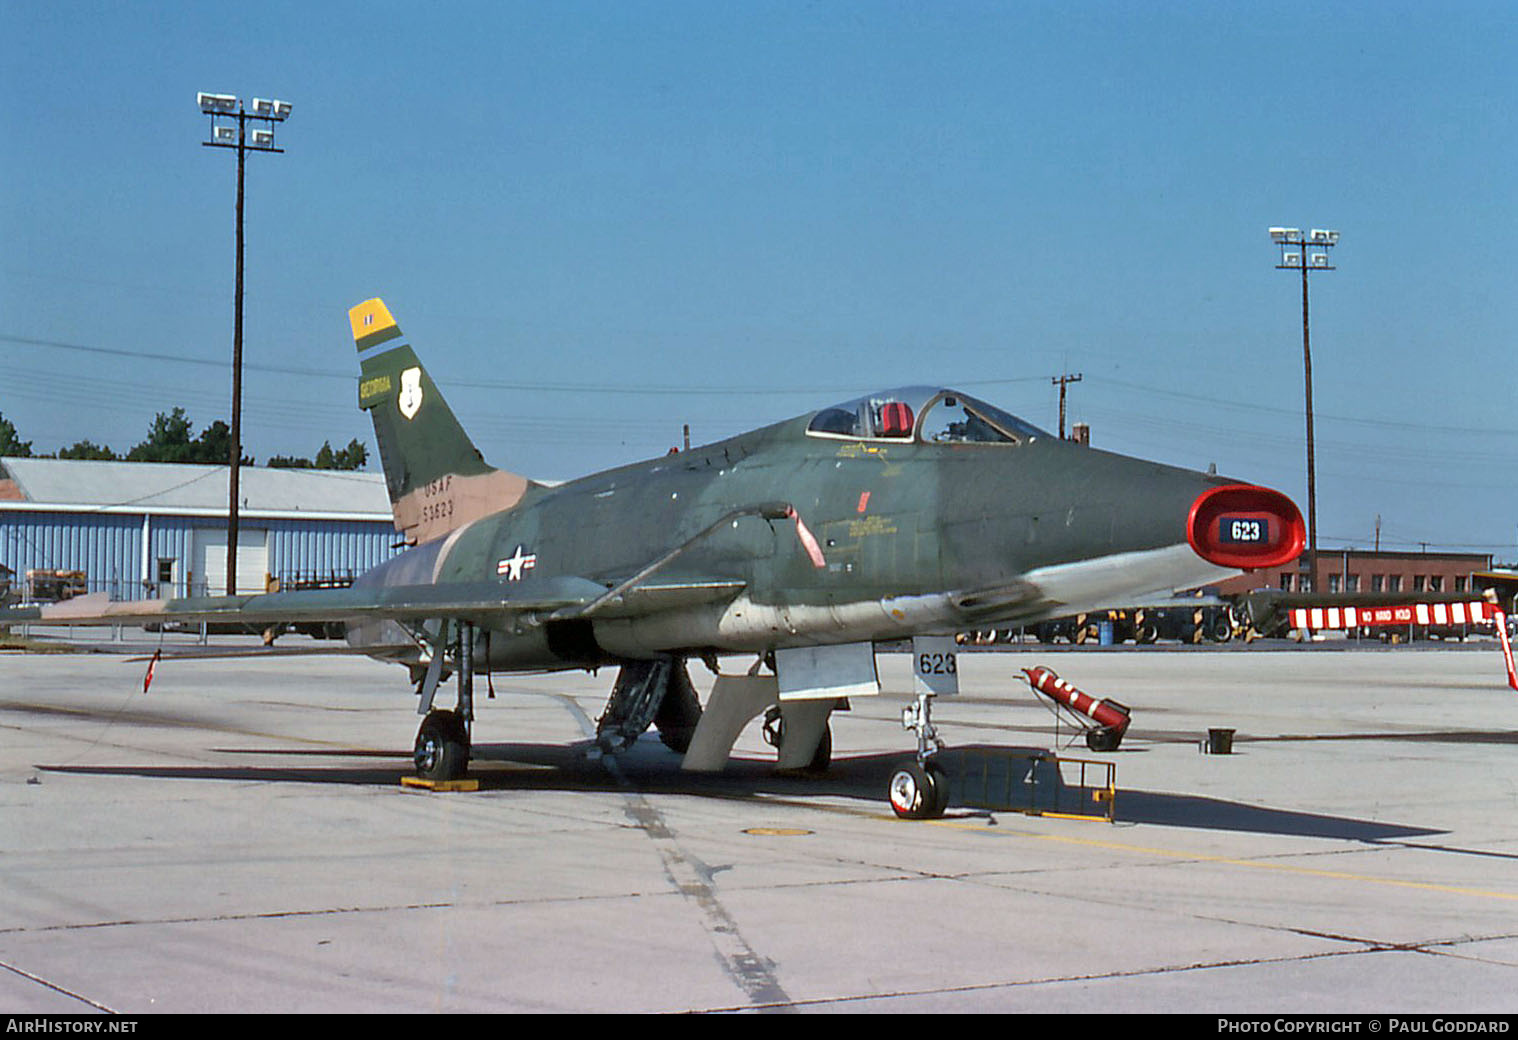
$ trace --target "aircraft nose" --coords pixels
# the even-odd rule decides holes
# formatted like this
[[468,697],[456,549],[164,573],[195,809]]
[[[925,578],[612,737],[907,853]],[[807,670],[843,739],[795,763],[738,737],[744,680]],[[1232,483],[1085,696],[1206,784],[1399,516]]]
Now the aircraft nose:
[[1263,487],[1241,484],[1230,484],[1211,488],[1201,493],[1191,505],[1187,522],[1187,538],[1194,551],[1205,560],[1220,566],[1246,569],[1282,566],[1297,558],[1305,546],[1305,526],[1300,511],[1286,495]]

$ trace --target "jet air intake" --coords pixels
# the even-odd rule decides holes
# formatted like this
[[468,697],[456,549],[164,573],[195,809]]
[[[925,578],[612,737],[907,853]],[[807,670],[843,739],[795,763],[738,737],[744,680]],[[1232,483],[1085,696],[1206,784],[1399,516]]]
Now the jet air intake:
[[1191,507],[1187,524],[1187,538],[1194,551],[1206,561],[1220,566],[1247,569],[1276,567],[1289,563],[1300,555],[1305,545],[1305,525],[1299,510],[1289,498],[1278,492],[1258,486],[1235,484],[1212,488],[1200,494]]

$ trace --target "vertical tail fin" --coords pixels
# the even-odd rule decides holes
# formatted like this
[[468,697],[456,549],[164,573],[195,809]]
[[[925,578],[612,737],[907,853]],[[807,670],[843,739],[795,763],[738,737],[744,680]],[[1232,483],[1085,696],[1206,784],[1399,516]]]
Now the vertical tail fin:
[[488,466],[405,339],[382,299],[375,298],[350,309],[349,316],[361,367],[358,404],[371,415],[396,526],[410,544],[432,541],[477,518],[516,505],[530,485],[525,478]]

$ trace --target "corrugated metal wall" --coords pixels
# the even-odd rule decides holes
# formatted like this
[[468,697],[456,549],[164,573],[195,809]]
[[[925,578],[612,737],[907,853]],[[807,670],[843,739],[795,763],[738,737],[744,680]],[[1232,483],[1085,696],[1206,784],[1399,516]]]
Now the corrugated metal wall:
[[271,567],[276,576],[281,577],[299,572],[331,572],[359,574],[390,558],[397,551],[391,547],[402,538],[389,521],[378,524],[349,521],[312,524],[302,520],[267,524]]
[[134,599],[143,597],[140,581],[142,520],[141,516],[0,511],[0,561],[15,572],[14,583],[23,588],[28,569],[85,570],[90,592],[106,591],[116,598]]
[[[143,556],[144,516],[123,514],[14,511],[0,509],[0,563],[14,570],[18,586],[30,569],[85,570],[90,592],[107,591],[113,598],[136,599],[157,595],[158,560],[174,560],[172,595],[185,596],[202,590],[191,588],[195,529],[224,529],[225,521],[212,518],[155,515],[148,518],[148,554]],[[298,574],[359,574],[393,556],[398,536],[389,520],[373,522],[243,518],[242,530],[255,534],[267,531],[269,571],[283,580]],[[204,576],[194,576],[195,583],[203,586]]]

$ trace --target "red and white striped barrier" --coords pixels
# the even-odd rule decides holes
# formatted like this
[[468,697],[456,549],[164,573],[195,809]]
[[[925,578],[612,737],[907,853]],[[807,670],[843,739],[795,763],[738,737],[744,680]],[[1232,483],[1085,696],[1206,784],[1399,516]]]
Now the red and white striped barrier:
[[1422,603],[1402,605],[1367,607],[1319,607],[1290,609],[1292,628],[1315,630],[1398,625],[1448,625],[1481,623],[1499,616],[1495,605],[1481,600],[1445,603]]
[[1429,625],[1441,626],[1493,622],[1501,643],[1510,688],[1518,691],[1518,672],[1515,668],[1514,655],[1507,629],[1507,618],[1495,604],[1481,600],[1441,603],[1426,603],[1358,608],[1352,607],[1291,608],[1291,627],[1308,630],[1341,629],[1376,626]]

